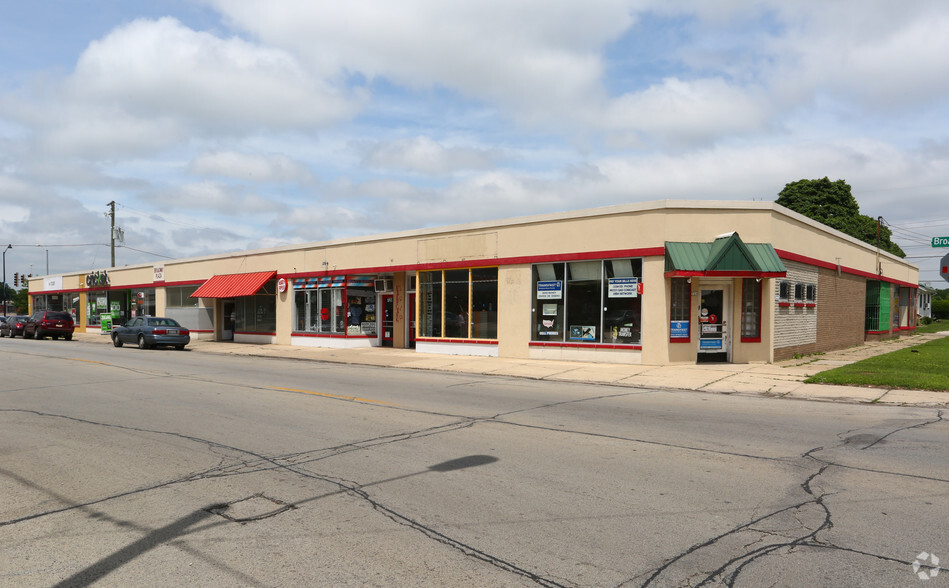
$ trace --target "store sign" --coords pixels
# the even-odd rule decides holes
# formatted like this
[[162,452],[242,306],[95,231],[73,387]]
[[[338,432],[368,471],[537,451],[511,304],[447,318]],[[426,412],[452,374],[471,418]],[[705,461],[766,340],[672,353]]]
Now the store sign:
[[284,278],[280,278],[277,282],[277,288],[279,293],[283,293],[287,291],[287,280]]
[[563,282],[559,280],[555,280],[551,281],[537,281],[537,300],[562,299],[563,287]]
[[932,247],[949,247],[949,237],[932,237]]
[[44,290],[49,291],[55,291],[63,289],[62,284],[63,276],[56,276],[54,277],[46,277],[44,281]]
[[723,341],[720,339],[700,339],[700,349],[705,350],[723,349]]
[[673,338],[690,338],[690,325],[689,321],[671,321],[670,326],[670,336]]
[[86,277],[86,286],[89,287],[106,286],[110,285],[109,273],[105,271],[90,273]]
[[164,281],[164,266],[153,266],[153,281],[158,282]]
[[638,296],[639,291],[638,287],[639,279],[635,277],[627,277],[623,278],[608,278],[608,298],[634,298]]

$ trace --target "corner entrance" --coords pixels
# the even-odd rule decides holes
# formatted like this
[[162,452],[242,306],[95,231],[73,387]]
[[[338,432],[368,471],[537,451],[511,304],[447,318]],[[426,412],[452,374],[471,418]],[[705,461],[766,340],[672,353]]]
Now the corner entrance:
[[698,342],[697,363],[731,362],[731,352],[729,326],[730,288],[702,289],[699,310],[700,336]]

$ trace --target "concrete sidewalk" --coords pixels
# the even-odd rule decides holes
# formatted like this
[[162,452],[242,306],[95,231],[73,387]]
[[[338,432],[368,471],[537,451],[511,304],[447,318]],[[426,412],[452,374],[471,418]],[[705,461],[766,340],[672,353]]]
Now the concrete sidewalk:
[[[949,391],[940,392],[879,388],[805,384],[805,379],[824,370],[949,336],[949,330],[940,333],[922,334],[887,341],[867,343],[861,346],[773,364],[715,364],[656,366],[462,356],[419,353],[415,351],[389,348],[335,349],[204,341],[194,340],[188,348],[193,352],[323,361],[335,363],[514,377],[556,381],[593,383],[638,388],[681,389],[724,394],[752,395],[825,401],[935,407],[949,407]],[[107,335],[75,333],[75,341],[112,344]]]

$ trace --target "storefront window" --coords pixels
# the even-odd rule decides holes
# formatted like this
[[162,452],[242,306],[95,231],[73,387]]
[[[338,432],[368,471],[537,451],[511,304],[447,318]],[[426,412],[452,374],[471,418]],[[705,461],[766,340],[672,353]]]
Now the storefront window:
[[478,339],[497,339],[498,268],[476,268],[471,270],[472,311],[471,328],[471,338]]
[[419,318],[419,337],[442,337],[442,271],[423,271],[418,273],[418,291],[420,307]]
[[100,325],[100,315],[109,313],[108,298],[108,291],[90,291],[87,296],[87,324],[91,326],[96,326]]
[[742,289],[741,318],[741,334],[742,340],[760,340],[761,296],[761,283],[754,279],[743,279]]
[[638,292],[639,277],[633,271],[633,260],[627,259],[603,261],[604,316],[603,321],[604,328],[602,338],[603,342],[622,344],[640,343],[641,308]]
[[374,290],[351,288],[346,291],[347,302],[346,317],[346,334],[351,335],[358,335],[373,336],[377,335],[376,320],[376,296]]
[[129,318],[137,316],[155,316],[156,311],[155,300],[155,288],[145,289],[132,291],[131,310],[131,314]]
[[670,339],[676,342],[690,342],[691,308],[691,285],[687,278],[672,278],[670,286]]
[[190,296],[198,289],[199,285],[189,285],[191,286],[171,287],[166,287],[166,308],[197,308],[199,304],[199,299]]
[[236,323],[234,327],[235,332],[254,333],[276,333],[276,290],[275,281],[271,281],[266,284],[254,295],[235,299],[235,315]]
[[534,293],[532,341],[578,342],[596,342],[616,344],[638,344],[641,340],[641,302],[639,288],[642,278],[642,259],[617,259],[601,261],[586,261],[551,264],[537,264],[533,265]]
[[444,336],[451,338],[468,338],[469,272],[466,268],[460,270],[449,270],[444,272],[445,288]]
[[454,269],[442,271],[424,271],[418,273],[419,327],[419,337],[470,339],[495,339],[497,335],[497,268],[475,268],[471,269]]
[[532,339],[536,341],[564,341],[565,301],[563,293],[565,265],[561,263],[556,264],[534,264],[533,269],[534,297],[533,306],[533,334]]

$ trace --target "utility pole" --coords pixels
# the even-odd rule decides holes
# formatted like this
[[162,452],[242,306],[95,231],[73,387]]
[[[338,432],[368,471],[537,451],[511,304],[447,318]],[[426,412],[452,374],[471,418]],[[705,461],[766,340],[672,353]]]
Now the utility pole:
[[882,275],[882,267],[880,263],[880,239],[881,227],[883,220],[883,216],[878,216],[876,252],[876,257],[877,271],[878,275]]
[[110,229],[111,257],[111,267],[115,267],[116,263],[115,258],[115,201],[111,201],[109,204],[110,208],[110,212],[105,214],[110,217],[111,224]]

